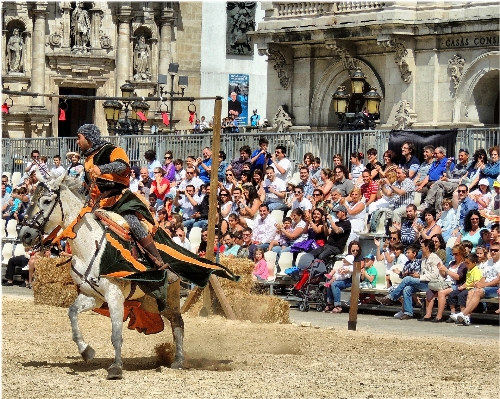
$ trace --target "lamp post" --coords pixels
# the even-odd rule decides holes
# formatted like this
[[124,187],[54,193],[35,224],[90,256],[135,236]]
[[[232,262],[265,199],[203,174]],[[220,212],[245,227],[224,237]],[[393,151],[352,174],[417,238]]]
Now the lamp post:
[[[124,99],[123,104],[116,100],[106,100],[103,105],[104,110],[109,132],[120,135],[133,134],[135,135],[144,133],[144,123],[147,119],[147,114],[150,107],[149,104],[144,101],[134,101],[132,102]],[[131,97],[135,89],[133,85],[127,82],[120,87],[122,94],[122,98],[127,99]],[[120,119],[120,115],[122,110],[124,111],[124,118]],[[131,111],[131,117],[128,116],[129,111]]]
[[[351,86],[352,94],[347,94],[345,86],[339,86],[333,95],[333,108],[339,119],[338,127],[341,131],[345,128],[352,130],[356,130],[375,129],[376,121],[379,117],[379,106],[381,101],[381,97],[377,92],[375,88],[371,87],[368,92],[364,93],[366,79],[366,75],[358,68],[350,74]],[[350,103],[353,103],[355,112],[348,112]],[[360,108],[361,104],[366,102],[366,107]]]
[[[175,77],[178,73],[179,65],[178,63],[169,63],[168,74],[171,79],[171,84],[170,91],[167,91],[164,86],[160,86],[160,96],[168,95],[170,98],[170,132],[172,133],[174,129],[173,124],[173,108],[174,104],[173,97],[175,95],[179,96],[184,97],[185,90],[188,86],[188,76],[179,76],[178,81],[178,86],[181,91],[174,91],[174,83]],[[158,83],[167,85],[168,81],[167,75],[159,74]]]

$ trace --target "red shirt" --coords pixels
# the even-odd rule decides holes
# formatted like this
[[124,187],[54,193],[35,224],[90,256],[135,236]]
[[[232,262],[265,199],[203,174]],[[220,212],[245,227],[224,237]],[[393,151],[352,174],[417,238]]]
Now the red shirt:
[[158,191],[157,183],[154,179],[151,185],[151,193],[153,193],[158,197],[156,198],[163,201],[166,194],[168,194],[170,190],[170,184],[169,180],[165,177],[163,177],[161,184],[163,185],[167,184],[168,188],[167,189],[163,195],[160,195]]
[[378,190],[378,183],[374,181],[373,181],[369,184],[362,184],[360,188],[362,193],[366,200],[367,201],[371,200],[370,199],[371,195],[376,194]]

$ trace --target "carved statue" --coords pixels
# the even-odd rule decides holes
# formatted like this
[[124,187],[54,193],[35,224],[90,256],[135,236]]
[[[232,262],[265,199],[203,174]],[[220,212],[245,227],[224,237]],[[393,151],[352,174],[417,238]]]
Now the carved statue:
[[454,89],[457,89],[462,77],[462,71],[464,67],[465,63],[465,59],[456,54],[447,62],[449,63],[448,68],[451,73],[451,77],[454,85]]
[[73,48],[84,48],[88,46],[90,39],[89,35],[91,27],[90,19],[87,11],[83,7],[83,2],[77,2],[76,7],[72,14],[71,19],[71,34],[74,38],[74,42],[75,44]]
[[146,39],[144,35],[140,35],[138,41],[135,45],[134,50],[134,58],[133,62],[134,72],[134,80],[139,81],[151,81],[150,62],[150,51],[149,47],[146,43]]
[[10,38],[7,45],[7,50],[8,72],[21,72],[22,68],[23,47],[23,43],[22,39],[19,34],[19,29],[15,28],[13,31],[13,35]]
[[277,128],[277,133],[282,133],[289,130],[290,127],[292,127],[291,117],[288,112],[288,109],[286,105],[283,105],[278,108],[278,112],[275,115],[273,119],[273,128]]
[[251,39],[246,33],[254,30],[255,24],[255,14],[256,2],[228,2],[226,8],[227,13],[226,36],[226,54],[253,55],[253,47]]
[[393,126],[394,130],[403,130],[408,128],[414,124],[417,120],[417,115],[410,105],[409,101],[403,100],[398,103],[398,108],[396,112],[395,119]]

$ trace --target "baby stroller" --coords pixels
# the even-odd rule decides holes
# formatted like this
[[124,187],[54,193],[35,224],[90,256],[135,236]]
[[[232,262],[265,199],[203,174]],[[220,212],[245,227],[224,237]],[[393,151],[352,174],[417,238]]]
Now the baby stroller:
[[322,312],[326,305],[324,283],[326,279],[324,275],[327,271],[327,266],[324,261],[314,258],[314,256],[310,254],[305,254],[300,258],[297,266],[299,270],[299,280],[293,287],[289,295],[293,295],[299,298],[298,307],[299,311],[309,311],[311,305],[315,305],[317,311]]

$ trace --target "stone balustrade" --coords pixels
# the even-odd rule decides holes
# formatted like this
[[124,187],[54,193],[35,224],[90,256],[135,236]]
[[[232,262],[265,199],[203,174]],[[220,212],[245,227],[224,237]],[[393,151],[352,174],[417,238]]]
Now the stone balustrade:
[[372,1],[339,1],[335,2],[279,2],[273,3],[274,9],[272,17],[277,18],[309,17],[328,14],[349,13],[378,10],[384,8],[385,4],[384,2]]

